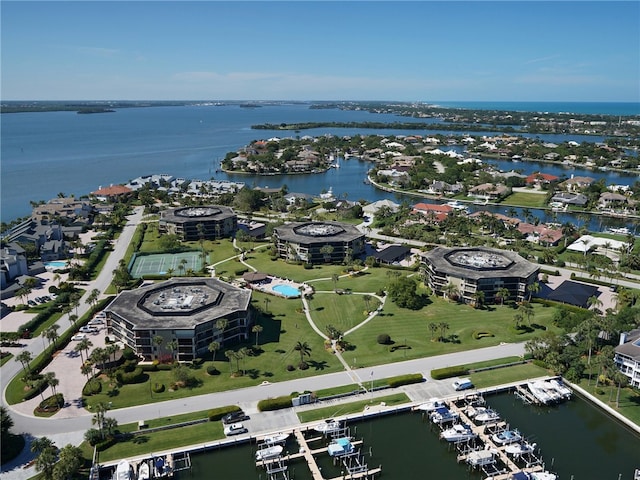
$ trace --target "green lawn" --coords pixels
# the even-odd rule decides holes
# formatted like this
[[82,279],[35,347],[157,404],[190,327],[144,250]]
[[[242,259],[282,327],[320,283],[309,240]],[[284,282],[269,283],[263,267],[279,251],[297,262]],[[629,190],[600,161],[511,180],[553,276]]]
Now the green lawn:
[[517,365],[474,373],[471,374],[470,377],[475,387],[482,388],[519,381],[524,381],[528,379],[544,376],[550,374],[547,370],[537,366],[532,363]]
[[355,413],[363,412],[364,408],[369,405],[379,405],[382,401],[388,406],[398,405],[411,402],[409,398],[404,392],[381,397],[364,399],[353,402],[347,403],[300,412],[296,413],[298,417],[303,423]]
[[510,195],[500,202],[502,204],[519,206],[524,207],[542,207],[547,206],[546,194],[534,193],[519,192],[515,192]]

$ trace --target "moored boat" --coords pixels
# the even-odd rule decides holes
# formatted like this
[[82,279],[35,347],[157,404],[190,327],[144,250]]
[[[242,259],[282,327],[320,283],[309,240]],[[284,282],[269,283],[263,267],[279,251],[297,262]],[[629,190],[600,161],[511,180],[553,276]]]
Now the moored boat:
[[473,420],[479,423],[487,423],[496,422],[500,419],[500,415],[495,411],[489,408],[481,407],[476,407],[476,414]]
[[504,450],[507,454],[517,458],[525,454],[533,453],[537,445],[536,443],[530,443],[523,441],[507,445]]
[[459,418],[459,414],[455,412],[451,412],[448,408],[444,407],[438,407],[437,409],[430,413],[429,417],[433,423],[439,424],[448,422],[456,420]]
[[327,434],[332,433],[338,431],[341,427],[339,422],[335,420],[329,419],[324,422],[319,424],[314,427],[314,430],[320,433]]
[[333,440],[327,449],[330,456],[338,456],[345,455],[349,453],[353,452],[354,448],[351,441],[348,437],[344,437]]
[[113,475],[113,480],[130,480],[132,476],[131,475],[131,468],[130,464],[127,460],[123,459],[117,465],[114,476]]
[[274,433],[276,434],[269,435],[264,437],[263,442],[266,444],[273,445],[281,443],[285,443],[289,436],[289,434],[287,433]]
[[430,399],[426,402],[421,404],[416,407],[416,410],[427,412],[431,412],[435,410],[440,407],[444,407],[447,405],[440,399],[435,397]]
[[470,426],[465,424],[459,423],[461,424],[456,424],[449,428],[441,432],[440,438],[447,440],[449,442],[459,442],[473,439],[477,437],[477,434],[473,432]]
[[495,434],[491,436],[491,440],[496,444],[500,446],[504,445],[508,445],[517,442],[521,442],[522,438],[521,434],[516,430],[505,430]]
[[148,463],[146,461],[141,463],[138,469],[138,473],[137,478],[139,480],[148,480],[150,477],[150,471]]
[[547,471],[529,472],[523,471],[521,472],[516,472],[509,476],[509,480],[557,480],[557,475]]
[[256,461],[261,461],[275,458],[279,456],[283,452],[284,448],[280,445],[274,445],[269,447],[258,450],[255,455]]
[[466,463],[474,467],[494,464],[496,462],[495,455],[495,451],[489,450],[480,450],[469,453],[466,458]]

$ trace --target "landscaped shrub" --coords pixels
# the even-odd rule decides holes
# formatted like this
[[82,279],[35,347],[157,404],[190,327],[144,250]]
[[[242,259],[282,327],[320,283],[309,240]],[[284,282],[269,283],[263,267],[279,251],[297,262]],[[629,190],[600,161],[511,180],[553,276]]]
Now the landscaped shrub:
[[458,376],[463,376],[468,374],[468,370],[466,366],[462,365],[457,366],[445,367],[443,368],[431,370],[431,377],[437,380],[455,377]]
[[203,364],[204,362],[204,358],[200,357],[196,357],[192,362],[194,366],[195,365],[198,366]]
[[42,401],[39,405],[39,409],[46,411],[52,410],[56,410],[60,408],[64,405],[64,399],[62,393],[58,393],[49,397]]
[[242,409],[236,405],[231,405],[227,406],[219,407],[209,410],[208,414],[207,414],[209,421],[216,421],[222,419],[225,415],[236,412]]
[[389,387],[393,388],[401,386],[406,385],[423,382],[424,378],[422,374],[417,373],[415,374],[409,374],[392,377],[387,380]]
[[206,369],[208,375],[219,375],[220,373],[220,372],[216,367],[215,365],[208,365]]
[[377,343],[383,345],[387,345],[391,343],[391,339],[390,335],[386,334],[379,334],[377,337]]
[[305,370],[309,368],[309,365],[305,362],[304,361],[299,363],[298,368],[301,370]]
[[155,363],[151,363],[153,364],[143,364],[139,365],[139,368],[141,368],[143,372],[154,372],[158,371],[158,365]]
[[117,443],[117,439],[115,437],[111,436],[109,437],[108,437],[104,440],[100,442],[95,445],[97,452],[101,452],[109,448]]
[[127,346],[122,351],[122,358],[126,361],[137,361],[138,359],[135,353],[131,348]]
[[309,270],[313,269],[313,264],[309,263],[304,263],[303,265],[304,269]]
[[83,388],[82,394],[86,396],[88,396],[95,395],[100,393],[102,389],[102,383],[96,379],[92,379],[87,382]]
[[116,377],[119,383],[126,384],[132,384],[141,383],[145,381],[147,377],[143,372],[142,368],[138,367],[131,372],[124,372],[120,370],[116,373]]
[[236,269],[234,273],[235,273],[236,276],[242,276],[243,274],[248,272],[248,268],[242,268],[240,269]]
[[288,366],[287,364],[286,370],[289,371],[294,371],[295,369],[295,367],[293,365],[289,364]]
[[486,331],[474,331],[472,335],[473,338],[477,340],[478,339],[492,337],[494,337],[494,334],[490,332]]
[[258,411],[269,411],[287,408],[292,407],[292,400],[290,396],[282,396],[280,397],[270,398],[258,401]]
[[157,383],[157,382],[153,384],[152,391],[155,393],[160,393],[164,392],[165,388],[165,385],[161,383]]
[[168,371],[172,370],[172,365],[167,363],[161,363],[157,365],[157,370],[162,371]]

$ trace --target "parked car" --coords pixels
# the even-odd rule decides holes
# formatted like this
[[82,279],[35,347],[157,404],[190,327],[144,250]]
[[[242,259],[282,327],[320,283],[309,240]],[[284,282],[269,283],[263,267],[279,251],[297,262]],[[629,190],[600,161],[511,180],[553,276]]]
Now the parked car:
[[241,410],[239,411],[233,412],[226,415],[222,418],[222,422],[226,425],[244,421],[244,420],[248,420],[250,418]]
[[464,390],[473,388],[474,386],[470,379],[466,378],[462,378],[453,382],[453,386],[456,391]]
[[88,325],[102,325],[104,324],[104,320],[100,318],[92,318],[88,323]]
[[37,303],[33,300],[29,299],[31,300],[27,300],[29,301],[27,302],[29,306],[33,307],[37,306]]
[[79,333],[74,335],[71,337],[71,340],[75,341],[79,341],[83,340],[87,338],[87,335],[83,333]]
[[229,425],[224,428],[224,432],[226,436],[239,435],[237,434],[247,433],[247,428],[241,423],[236,423]]
[[98,331],[98,329],[96,327],[88,325],[80,327],[79,331],[83,333],[97,333]]

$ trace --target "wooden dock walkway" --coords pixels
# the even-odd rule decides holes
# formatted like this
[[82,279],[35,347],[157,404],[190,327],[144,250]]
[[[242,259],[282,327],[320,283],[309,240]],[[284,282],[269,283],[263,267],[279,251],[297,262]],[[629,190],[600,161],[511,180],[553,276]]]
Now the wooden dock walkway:
[[322,475],[305,438],[300,430],[297,429],[293,432],[300,446],[302,456],[304,456],[307,461],[308,466],[312,474],[312,478],[315,480],[323,480]]

